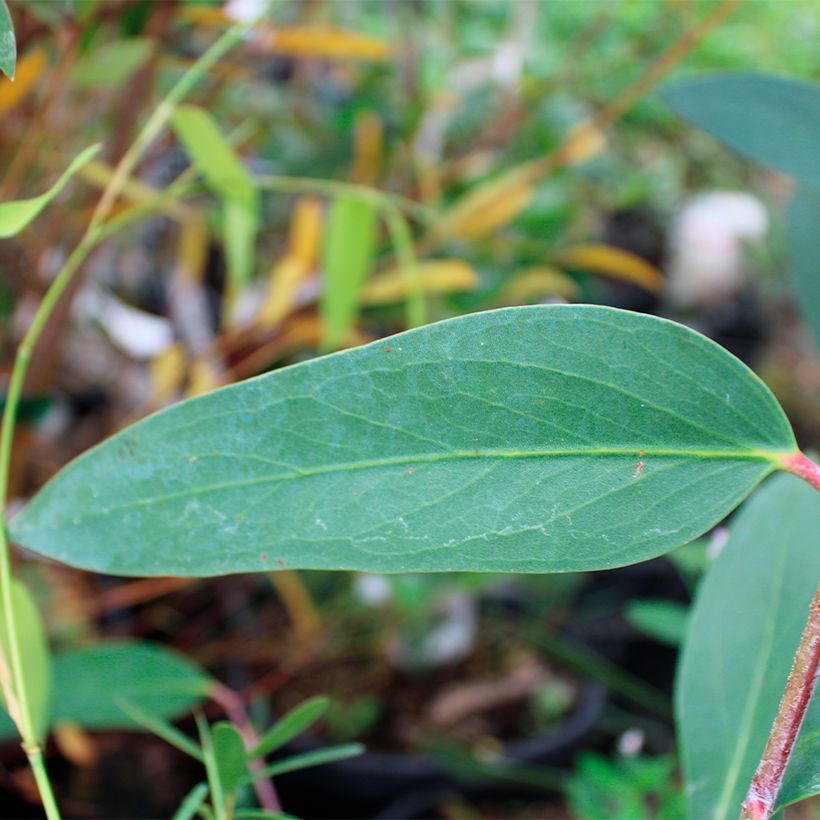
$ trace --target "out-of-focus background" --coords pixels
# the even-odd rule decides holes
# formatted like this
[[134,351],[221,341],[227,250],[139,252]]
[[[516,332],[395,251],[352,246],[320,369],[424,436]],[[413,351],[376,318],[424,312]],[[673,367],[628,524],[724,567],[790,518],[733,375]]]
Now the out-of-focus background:
[[[184,397],[425,323],[479,310],[544,302],[592,302],[671,317],[709,335],[756,370],[782,402],[804,448],[820,446],[820,361],[791,284],[785,212],[794,184],[683,121],[662,99],[662,87],[708,72],[768,72],[805,80],[820,79],[820,14],[813,0],[749,0],[708,31],[697,28],[728,3],[660,0],[280,0],[247,38],[217,63],[185,99],[206,114],[258,184],[250,227],[222,220],[230,197],[200,180],[179,130],[165,130],[150,148],[114,210],[129,223],[94,252],[58,307],[33,358],[15,444],[11,493],[18,507],[68,460],[134,420]],[[616,571],[536,577],[469,575],[393,577],[282,572],[205,580],[105,578],[19,555],[16,569],[38,596],[53,647],[74,653],[104,637],[157,641],[195,660],[237,694],[260,726],[311,695],[328,694],[333,705],[305,743],[364,741],[369,751],[362,759],[279,778],[285,809],[303,817],[680,817],[683,813],[671,704],[676,655],[694,589],[725,534],[721,530],[662,559]],[[0,246],[0,362],[8,374],[16,345],[46,287],[79,239],[117,163],[172,84],[231,23],[260,13],[260,3],[127,0],[9,0],[19,51],[16,82],[0,79],[0,202],[44,192],[84,146],[101,141],[103,149],[28,229]],[[194,763],[158,738],[112,725],[85,726],[58,721],[47,756],[67,817],[168,817],[200,775]],[[403,215],[404,241],[381,222],[363,285],[344,278],[355,237],[325,230],[333,208],[350,184],[375,189],[376,202]],[[23,755],[10,735],[0,749],[0,814],[39,817]],[[183,193],[139,220],[133,210],[168,188]],[[74,668],[79,688],[94,692],[94,666]]]

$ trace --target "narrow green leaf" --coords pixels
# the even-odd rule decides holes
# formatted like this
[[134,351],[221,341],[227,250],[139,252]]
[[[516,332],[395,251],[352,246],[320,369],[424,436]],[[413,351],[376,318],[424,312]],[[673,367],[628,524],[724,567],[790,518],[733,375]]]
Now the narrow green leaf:
[[685,633],[688,611],[685,606],[677,602],[660,599],[639,599],[630,603],[626,612],[628,620],[637,628],[651,637],[661,642],[674,646],[680,644]]
[[820,259],[817,252],[817,238],[820,233],[820,194],[799,188],[789,207],[788,230],[792,277],[798,305],[813,335],[816,345],[820,349]]
[[223,199],[243,202],[249,205],[255,201],[256,191],[252,178],[207,111],[194,105],[180,105],[172,116],[172,124],[175,131],[195,165],[213,191]]
[[118,696],[115,701],[120,709],[132,720],[130,727],[138,726],[158,736],[171,745],[200,762],[204,762],[202,751],[190,738],[165,720],[141,708],[136,704]]
[[230,795],[244,782],[248,780],[248,771],[246,750],[241,734],[231,722],[223,721],[214,725],[212,729],[212,736],[214,755],[221,784],[226,795]]
[[785,774],[783,784],[777,802],[776,811],[812,796],[820,794],[820,698],[816,690],[810,704]]
[[207,797],[209,789],[207,784],[203,782],[196,785],[187,795],[173,816],[172,820],[194,820],[201,806]]
[[177,107],[172,117],[172,123],[175,131],[208,185],[223,201],[223,239],[226,251],[229,278],[234,290],[252,276],[255,244],[259,228],[259,193],[252,178],[207,111],[191,104]]
[[686,781],[688,817],[737,818],[742,802],[764,748],[804,626],[820,572],[820,552],[817,548],[817,535],[820,530],[820,509],[815,490],[791,476],[780,476],[767,483],[740,512],[730,528],[730,538],[703,581],[690,617],[677,686],[676,701],[682,762]]
[[49,190],[38,196],[30,199],[14,201],[0,204],[0,238],[8,238],[18,233],[37,217],[42,210],[59,194],[72,176],[95,155],[100,151],[100,144],[90,146],[83,151],[74,159],[66,170]]
[[[44,627],[35,600],[26,586],[17,580],[12,580],[12,603],[18,647],[22,656],[23,676],[34,730],[41,741],[45,737],[51,701],[52,685],[52,674],[48,644]],[[0,650],[5,661],[4,667],[9,669],[9,639],[6,622],[0,607]],[[7,707],[3,691],[4,687],[0,687],[0,706]],[[14,710],[9,710],[13,719],[16,723],[20,718]],[[7,676],[3,673],[4,685],[13,685]]]
[[329,698],[322,696],[318,696],[308,699],[288,712],[271,727],[260,740],[257,746],[249,753],[249,757],[254,758],[263,757],[279,748],[301,733],[326,712],[330,703]]
[[88,648],[70,650],[57,654],[54,659],[55,700],[53,714],[53,721],[70,721],[87,728],[133,728],[134,723],[118,704],[117,699],[128,700],[156,717],[173,719],[186,713],[199,704],[211,689],[212,681],[198,666],[180,654],[160,645],[147,642],[128,641],[107,641]]
[[282,812],[273,813],[262,809],[239,809],[234,814],[234,820],[299,820],[295,816]]
[[290,772],[351,758],[361,755],[366,749],[362,744],[351,743],[296,755],[268,766],[261,770],[252,772],[250,776],[251,780],[276,777]]
[[80,88],[86,89],[95,88],[117,89],[123,86],[135,72],[145,64],[156,48],[156,41],[149,38],[133,37],[116,40],[102,44],[93,48],[76,63],[70,74],[72,82]]
[[335,199],[329,211],[323,251],[324,287],[321,302],[321,312],[325,327],[325,349],[334,349],[340,345],[355,319],[359,304],[360,292],[373,264],[376,242],[377,213],[373,205],[360,199],[344,196]]
[[195,719],[199,734],[203,758],[211,794],[214,814],[216,820],[228,820],[228,815],[226,809],[226,797],[219,774],[219,769],[213,744],[213,740],[210,728],[202,715],[197,712]]
[[12,20],[5,0],[0,0],[0,71],[13,81],[14,78],[17,54],[16,46],[16,42]]
[[322,568],[393,572],[469,570],[539,572],[601,569],[645,560],[687,542],[713,527],[797,447],[787,420],[768,389],[743,364],[700,334],[665,320],[603,307],[548,305],[485,312],[426,326],[356,349],[286,368],[173,406],[117,434],[64,468],[10,524],[16,542],[63,562],[110,574],[200,576],[284,568]]
[[820,142],[820,85],[788,78],[753,73],[715,75],[680,82],[664,89],[662,97],[681,116],[727,143],[736,150],[782,172],[793,176],[803,185],[820,192],[820,163],[817,156],[817,147]]

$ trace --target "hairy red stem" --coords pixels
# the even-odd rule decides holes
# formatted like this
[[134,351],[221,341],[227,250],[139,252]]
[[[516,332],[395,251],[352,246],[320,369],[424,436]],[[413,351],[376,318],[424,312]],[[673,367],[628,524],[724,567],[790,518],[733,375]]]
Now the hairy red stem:
[[[779,708],[772,727],[766,747],[743,804],[740,820],[768,820],[772,813],[782,784],[784,774],[815,688],[820,670],[820,584],[809,608],[809,618],[801,639]],[[816,465],[812,465],[819,474],[820,470]]]
[[820,466],[814,462],[802,453],[798,453],[787,457],[783,462],[785,469],[806,481],[820,492]]

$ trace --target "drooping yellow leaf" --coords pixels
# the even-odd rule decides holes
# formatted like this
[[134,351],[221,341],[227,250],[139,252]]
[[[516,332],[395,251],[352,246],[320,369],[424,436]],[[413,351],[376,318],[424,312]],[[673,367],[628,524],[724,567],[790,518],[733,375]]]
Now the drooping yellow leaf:
[[366,111],[357,114],[354,124],[354,157],[352,173],[352,180],[358,183],[368,185],[373,185],[377,179],[382,157],[383,135],[382,121],[373,111]]
[[257,38],[271,51],[298,56],[347,59],[351,58],[378,61],[386,61],[392,57],[392,48],[390,44],[378,38],[332,26],[314,25],[283,27],[260,25],[257,29]]
[[577,283],[568,275],[554,267],[543,265],[526,267],[516,272],[502,290],[499,299],[501,305],[508,306],[528,304],[546,297],[554,296],[571,301],[577,299],[580,295],[580,289]]
[[195,24],[213,28],[223,28],[232,25],[234,21],[220,8],[211,6],[190,5],[189,4],[180,9],[177,15],[177,19]]
[[154,358],[150,365],[150,380],[152,388],[152,398],[159,402],[165,402],[177,394],[181,387],[186,373],[187,363],[187,354],[182,344],[175,343],[168,346],[164,351]]
[[324,213],[322,201],[312,197],[302,197],[296,203],[290,225],[287,255],[273,266],[270,272],[266,297],[256,317],[256,323],[263,329],[270,329],[279,324],[295,307],[300,285],[315,267],[318,258]]
[[[470,265],[460,260],[452,259],[440,259],[417,263],[417,272],[422,291],[427,295],[444,294],[475,289],[479,282],[478,275]],[[392,269],[368,280],[362,292],[362,303],[369,305],[377,305],[394,303],[403,301],[408,295],[410,284],[404,270]]]
[[459,199],[445,216],[445,223],[450,232],[465,240],[475,240],[491,233],[512,221],[527,207],[534,195],[534,189],[532,184],[515,173],[505,175],[499,179],[479,185]]
[[555,261],[566,266],[589,272],[613,277],[637,285],[654,292],[662,289],[664,280],[662,273],[655,266],[633,253],[606,244],[579,244],[565,249],[555,256]]
[[602,131],[590,123],[581,123],[572,129],[562,150],[563,159],[567,165],[579,164],[599,154],[606,147],[606,138]]
[[37,47],[27,51],[17,62],[14,82],[5,77],[0,80],[0,114],[6,113],[24,99],[35,85],[47,65],[46,54],[43,48]]
[[309,272],[296,257],[288,256],[275,264],[270,272],[268,289],[264,300],[256,317],[256,324],[262,329],[270,329],[278,325],[295,307],[300,285]]
[[203,394],[212,390],[220,386],[223,382],[212,363],[202,359],[196,359],[190,364],[188,375],[188,384],[186,392],[186,397],[191,397]]
[[318,258],[324,214],[324,207],[322,201],[313,197],[301,197],[296,203],[290,226],[289,237],[289,250],[288,255],[296,258],[308,272],[315,267]]
[[177,254],[179,273],[185,281],[195,285],[200,283],[204,275],[207,259],[209,235],[207,222],[203,217],[196,215],[181,222],[180,229]]

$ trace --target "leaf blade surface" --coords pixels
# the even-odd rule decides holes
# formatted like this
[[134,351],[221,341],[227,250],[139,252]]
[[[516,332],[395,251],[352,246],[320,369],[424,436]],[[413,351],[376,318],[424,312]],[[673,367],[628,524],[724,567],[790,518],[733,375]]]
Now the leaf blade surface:
[[607,568],[644,560],[693,539],[720,520],[796,446],[788,422],[768,389],[741,363],[703,337],[675,323],[607,308],[584,306],[535,306],[475,314],[414,330],[363,347],[288,368],[181,403],[123,431],[76,460],[53,479],[12,523],[13,538],[26,547],[74,565],[124,575],[208,575],[286,567],[399,571],[468,570],[540,572]]

